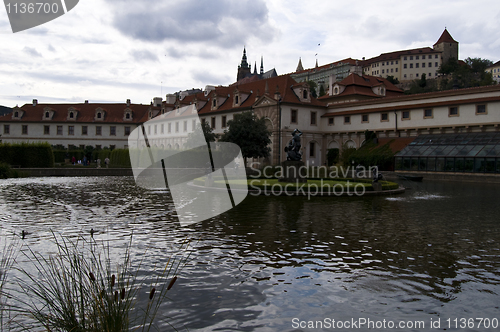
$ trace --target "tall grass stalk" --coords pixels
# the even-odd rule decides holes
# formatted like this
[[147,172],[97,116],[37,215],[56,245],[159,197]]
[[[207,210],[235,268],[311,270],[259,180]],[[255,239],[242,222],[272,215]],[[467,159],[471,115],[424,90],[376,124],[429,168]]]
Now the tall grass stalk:
[[[167,297],[170,281],[176,277],[189,258],[188,242],[179,249],[186,252],[173,253],[166,266],[160,270],[154,269],[147,274],[152,275],[150,283],[145,277],[139,277],[139,272],[143,266],[145,254],[139,262],[133,262],[130,249],[132,245],[132,235],[126,247],[123,259],[120,263],[112,264],[109,242],[97,243],[92,237],[89,241],[82,237],[72,240],[53,234],[54,241],[57,249],[55,254],[46,257],[29,248],[22,253],[33,264],[36,276],[25,268],[18,268],[23,277],[18,280],[20,292],[16,297],[18,304],[13,310],[29,319],[19,323],[23,330],[68,331],[74,332],[93,331],[98,332],[148,331],[155,326],[154,320],[161,304]],[[158,290],[152,297],[142,291],[148,283],[150,289]]]
[[[5,241],[7,240],[0,241],[0,310],[0,331],[7,330],[10,325],[10,318],[11,318],[8,304],[9,294],[5,289],[6,284],[8,279],[8,274],[12,267],[15,261],[16,256],[18,251],[18,242],[16,238],[14,238],[10,241]],[[4,236],[0,236],[0,240],[2,240]]]

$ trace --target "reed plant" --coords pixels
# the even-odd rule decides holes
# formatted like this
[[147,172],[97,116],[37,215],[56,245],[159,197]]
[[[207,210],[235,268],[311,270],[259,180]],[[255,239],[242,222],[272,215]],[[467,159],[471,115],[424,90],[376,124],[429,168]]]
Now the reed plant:
[[160,306],[167,298],[167,294],[178,278],[178,274],[189,258],[189,242],[185,240],[170,258],[164,267],[152,267],[152,271],[148,271],[146,276],[140,276],[139,271],[145,269],[144,254],[139,261],[134,261],[131,255],[132,237],[126,246],[123,257],[119,263],[113,264],[109,241],[99,243],[92,238],[88,239],[81,237],[73,240],[53,234],[54,242],[57,249],[53,255],[44,256],[29,248],[22,252],[35,269],[18,268],[22,277],[18,278],[18,293],[15,297],[18,303],[10,309],[24,319],[19,321],[19,326],[22,330],[37,331],[69,331],[74,332],[93,331],[98,332],[149,331],[153,328],[157,329],[154,323]]
[[8,279],[9,273],[15,261],[16,256],[18,252],[18,246],[19,244],[15,237],[9,240],[2,236],[0,236],[0,306],[0,331],[7,330],[10,323],[10,313],[8,299],[9,301],[9,294],[6,290],[6,286]]

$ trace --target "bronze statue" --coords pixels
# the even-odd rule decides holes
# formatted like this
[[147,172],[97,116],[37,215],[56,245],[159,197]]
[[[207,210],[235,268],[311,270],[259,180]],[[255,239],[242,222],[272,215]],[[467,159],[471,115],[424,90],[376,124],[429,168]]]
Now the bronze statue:
[[285,152],[287,152],[287,160],[296,161],[300,161],[302,157],[302,153],[300,152],[301,146],[300,137],[302,134],[301,130],[295,129],[292,133],[293,138],[289,141],[288,146],[285,147]]

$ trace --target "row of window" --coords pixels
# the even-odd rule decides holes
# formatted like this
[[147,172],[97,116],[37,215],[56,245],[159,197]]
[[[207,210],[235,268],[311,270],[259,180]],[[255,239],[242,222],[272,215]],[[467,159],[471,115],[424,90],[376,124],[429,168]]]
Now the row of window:
[[[227,126],[227,118],[224,114],[221,118],[221,128],[226,128]],[[216,128],[216,117],[211,117],[211,120],[210,125],[211,129],[215,130]],[[202,124],[206,122],[206,119],[204,118],[201,119]]]
[[[459,109],[456,105],[448,108],[448,116],[452,117],[455,116],[459,116]],[[485,104],[477,104],[476,107],[476,114],[487,114],[487,109]],[[290,122],[292,124],[298,124],[297,114],[297,110],[291,109]],[[433,108],[423,109],[423,118],[433,118]],[[311,111],[310,114],[310,125],[317,125],[317,112]],[[401,116],[402,120],[410,120],[410,111],[403,111]],[[382,122],[389,121],[388,113],[380,113],[380,121]],[[369,118],[368,114],[363,114],[361,118],[361,123],[369,123]],[[351,116],[344,116],[344,124],[351,124]],[[331,117],[327,120],[329,125],[334,125],[334,119],[335,118]]]
[[[429,55],[425,55],[421,55],[422,59],[426,59],[426,56],[427,56],[427,59],[432,59],[432,55],[430,53]],[[417,55],[415,56],[415,60],[419,60],[421,56]],[[434,56],[435,59],[438,59],[440,55],[436,54]],[[414,56],[409,56],[409,60],[413,60],[414,58]],[[403,60],[408,60],[408,57],[404,55]]]
[[[67,128],[67,135],[71,136],[75,135],[75,126],[69,125]],[[56,125],[56,135],[63,135],[64,130],[62,125]],[[51,125],[44,125],[44,135],[51,135]],[[102,136],[102,126],[95,126],[95,136]],[[116,136],[116,126],[109,126],[109,136]],[[3,133],[6,134],[10,134],[10,124],[4,124]],[[88,126],[81,126],[81,135],[88,135]],[[28,125],[22,125],[22,135],[28,135]],[[126,136],[130,135],[130,126],[125,126],[124,129],[124,135]]]
[[[425,68],[426,67],[426,63],[424,62],[422,62],[421,64],[422,66],[420,67]],[[415,68],[419,68],[420,66],[420,63],[415,63]],[[428,62],[428,66],[429,68],[432,67],[432,62]],[[435,62],[434,65],[434,67],[439,67],[439,66],[438,62]],[[413,63],[410,63],[409,66],[409,68],[414,68]],[[406,69],[407,68],[407,64],[404,64],[403,67],[404,68]]]

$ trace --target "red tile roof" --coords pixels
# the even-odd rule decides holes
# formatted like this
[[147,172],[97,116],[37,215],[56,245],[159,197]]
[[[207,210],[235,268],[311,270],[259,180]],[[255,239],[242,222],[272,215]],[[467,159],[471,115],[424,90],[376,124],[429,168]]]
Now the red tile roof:
[[290,73],[293,74],[299,74],[308,72],[313,73],[311,72],[316,72],[332,68],[343,64],[356,65],[359,61],[351,58],[347,58],[342,60],[320,66],[314,68],[306,69],[301,71]]
[[446,27],[442,34],[438,40],[434,45],[436,45],[440,43],[458,43],[458,42],[454,40],[447,30]]
[[362,67],[366,67],[374,63],[383,61],[400,60],[401,56],[410,55],[433,54],[442,53],[439,51],[437,51],[429,47],[406,50],[397,51],[388,53],[384,53],[376,57],[365,60],[361,62]]
[[352,95],[360,95],[369,96],[375,98],[381,98],[382,96],[378,95],[373,92],[372,88],[381,85],[385,85],[386,89],[386,97],[394,96],[403,94],[403,90],[400,89],[386,79],[384,78],[365,75],[360,76],[360,75],[353,73],[341,81],[336,84],[345,86],[344,90],[341,94],[333,96],[327,95],[320,97],[319,100],[323,100],[332,99],[338,97],[342,97]]
[[[97,123],[101,122],[106,123],[130,123],[137,124],[147,121],[148,111],[151,109],[157,112],[159,108],[152,105],[131,104],[128,108],[126,103],[116,103],[110,104],[104,103],[100,104],[96,103],[62,104],[53,104],[37,103],[37,105],[29,104],[22,105],[19,109],[25,112],[20,120],[12,120],[13,113],[8,114],[0,117],[0,122],[14,122],[18,121],[29,122],[45,122],[90,123]],[[103,120],[95,120],[96,110],[99,108],[103,110],[104,116]],[[132,112],[132,120],[124,120],[125,110],[129,108]],[[75,119],[68,119],[68,113],[71,108],[78,112]],[[46,111],[54,111],[52,118],[48,121],[44,117]]]

